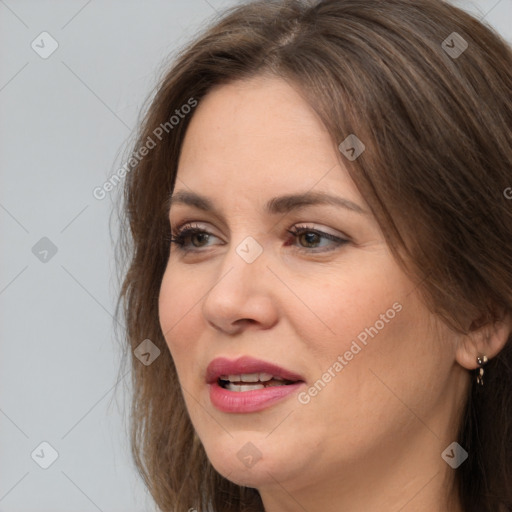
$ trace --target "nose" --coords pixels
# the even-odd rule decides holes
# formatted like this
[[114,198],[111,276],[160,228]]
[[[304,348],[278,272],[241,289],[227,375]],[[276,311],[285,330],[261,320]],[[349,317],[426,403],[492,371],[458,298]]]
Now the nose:
[[237,246],[230,247],[223,257],[219,266],[215,267],[216,274],[202,303],[202,311],[205,318],[212,327],[225,334],[233,335],[249,327],[268,329],[277,322],[277,304],[275,292],[278,282],[275,276],[268,267],[269,260],[265,250],[257,241],[249,237]]

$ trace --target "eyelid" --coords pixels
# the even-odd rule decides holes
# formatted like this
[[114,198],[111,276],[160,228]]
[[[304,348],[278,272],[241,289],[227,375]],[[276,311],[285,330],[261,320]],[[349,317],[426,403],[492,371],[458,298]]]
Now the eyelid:
[[[211,224],[207,222],[205,226],[204,221],[198,221],[192,220],[192,217],[186,218],[176,223],[171,222],[171,230],[174,234],[182,230],[186,226],[205,230],[211,232],[210,229]],[[308,229],[320,231],[341,238],[351,239],[351,237],[344,232],[336,229],[328,228],[322,226],[318,227],[312,225],[314,222],[300,221],[297,220],[293,225],[293,227],[307,227]],[[272,228],[269,232],[278,231],[280,222]],[[326,231],[328,229],[331,231]]]
[[318,227],[312,224],[315,223],[307,223],[297,222],[291,228],[297,231],[315,231],[320,232],[323,234],[330,235],[334,237],[341,238],[350,239],[350,237],[343,232],[338,230],[332,230],[331,228],[327,228],[322,226]]
[[214,236],[219,237],[212,232],[210,228],[198,222],[194,221],[184,221],[175,226],[171,225],[171,235],[176,236],[187,230],[192,230],[192,229],[204,231]]

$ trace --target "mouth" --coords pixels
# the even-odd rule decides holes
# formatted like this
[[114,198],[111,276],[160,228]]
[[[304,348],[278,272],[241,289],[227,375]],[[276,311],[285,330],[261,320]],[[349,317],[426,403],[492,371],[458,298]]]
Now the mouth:
[[230,391],[237,392],[245,392],[255,390],[264,389],[270,387],[288,385],[296,383],[297,381],[288,380],[271,374],[262,372],[264,373],[258,373],[235,375],[224,375],[218,378],[217,382],[219,386]]
[[208,385],[210,399],[213,406],[223,412],[234,413],[249,413],[259,411],[268,407],[297,391],[305,382],[304,378],[298,374],[269,362],[258,360],[247,356],[243,356],[233,361],[225,358],[216,358],[208,365],[206,373],[206,381]]

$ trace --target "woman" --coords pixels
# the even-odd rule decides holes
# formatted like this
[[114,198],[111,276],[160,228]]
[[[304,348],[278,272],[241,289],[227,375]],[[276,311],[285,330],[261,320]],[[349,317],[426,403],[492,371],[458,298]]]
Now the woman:
[[134,379],[132,444],[137,465],[158,506],[165,511],[410,511],[501,512],[512,511],[512,204],[506,197],[512,183],[512,51],[498,35],[466,13],[439,0],[329,0],[310,3],[296,1],[256,1],[232,9],[181,53],[160,84],[143,122],[126,177],[125,206],[132,245],[122,293]]

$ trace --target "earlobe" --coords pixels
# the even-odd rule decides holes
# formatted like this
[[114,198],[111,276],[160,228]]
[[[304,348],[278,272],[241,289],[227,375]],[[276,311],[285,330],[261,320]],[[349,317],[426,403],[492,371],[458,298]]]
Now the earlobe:
[[493,323],[488,323],[484,325],[476,321],[472,323],[468,334],[460,338],[456,351],[456,359],[459,364],[468,370],[472,370],[484,366],[487,362],[484,357],[490,360],[497,356],[505,346],[512,332],[512,319],[510,314],[506,314],[500,320]]

